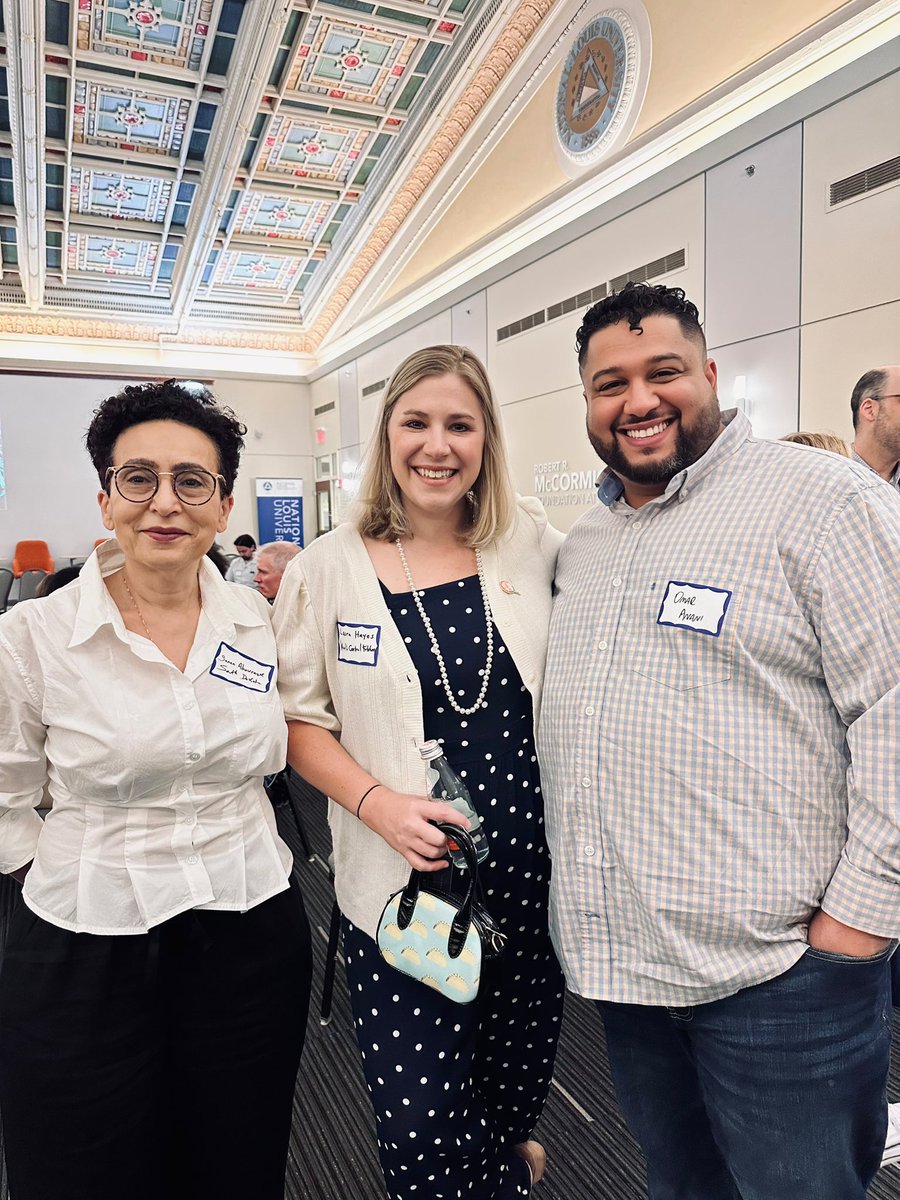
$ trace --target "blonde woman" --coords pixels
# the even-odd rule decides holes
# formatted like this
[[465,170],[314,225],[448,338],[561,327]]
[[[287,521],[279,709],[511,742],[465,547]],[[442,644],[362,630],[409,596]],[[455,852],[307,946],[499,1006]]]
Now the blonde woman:
[[[330,797],[337,895],[344,918],[345,956],[358,1040],[377,1120],[379,1151],[390,1200],[523,1197],[543,1171],[544,1151],[530,1136],[549,1089],[561,1015],[563,982],[546,930],[550,865],[544,840],[542,799],[533,736],[546,648],[552,578],[560,538],[536,501],[516,500],[511,487],[497,410],[482,363],[464,347],[438,346],[421,350],[402,362],[388,385],[364,472],[358,518],[316,541],[287,568],[275,610],[283,698],[289,723],[289,762]],[[491,851],[481,868],[487,906],[510,939],[502,959],[485,965],[478,999],[463,1007],[392,969],[380,958],[373,935],[387,898],[405,883],[411,866],[452,879],[445,838],[431,821],[463,822],[450,806],[428,800],[420,744],[438,737],[482,816]]]
[[782,436],[781,440],[792,443],[829,451],[845,457],[851,457],[850,449],[845,440],[834,434],[801,431]]

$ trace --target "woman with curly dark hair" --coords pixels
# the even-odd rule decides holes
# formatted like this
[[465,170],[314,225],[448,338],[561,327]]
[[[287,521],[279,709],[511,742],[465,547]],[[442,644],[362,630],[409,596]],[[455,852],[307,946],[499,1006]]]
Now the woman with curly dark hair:
[[[282,1200],[294,1082],[302,1048],[310,981],[309,933],[300,896],[290,884],[291,856],[277,832],[262,780],[285,765],[286,731],[276,685],[275,646],[266,602],[253,590],[226,583],[205,555],[227,524],[245,428],[204,389],[172,381],[125,387],[98,407],[85,440],[102,486],[98,498],[104,524],[114,536],[95,549],[76,582],[36,604],[21,604],[0,620],[0,868],[23,883],[0,974],[0,1105],[11,1189],[17,1200],[177,1200]],[[34,810],[46,783],[53,805],[43,825]]]

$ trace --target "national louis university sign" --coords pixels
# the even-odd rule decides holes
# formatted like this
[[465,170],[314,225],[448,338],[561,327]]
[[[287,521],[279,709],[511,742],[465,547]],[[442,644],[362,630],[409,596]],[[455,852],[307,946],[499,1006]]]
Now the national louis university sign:
[[649,21],[641,4],[631,4],[598,10],[581,28],[571,45],[564,63],[556,97],[555,124],[558,148],[564,166],[569,173],[576,174],[595,165],[630,134],[639,113],[649,77],[650,43]]

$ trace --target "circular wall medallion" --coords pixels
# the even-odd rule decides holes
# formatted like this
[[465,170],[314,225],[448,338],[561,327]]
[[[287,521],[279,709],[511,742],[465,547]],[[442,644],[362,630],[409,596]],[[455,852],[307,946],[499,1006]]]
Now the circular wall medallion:
[[581,27],[571,44],[563,66],[556,97],[555,122],[558,148],[564,165],[569,172],[575,174],[596,164],[630,133],[639,112],[649,74],[649,22],[642,6],[631,5],[598,11]]

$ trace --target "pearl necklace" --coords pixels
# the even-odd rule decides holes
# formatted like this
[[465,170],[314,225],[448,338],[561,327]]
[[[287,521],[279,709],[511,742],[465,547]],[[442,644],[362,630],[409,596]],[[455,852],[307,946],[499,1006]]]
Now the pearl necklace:
[[399,537],[395,542],[414,601],[430,639],[432,651],[436,657],[444,690],[451,707],[460,715],[467,716],[474,714],[482,705],[488,688],[492,668],[493,654],[493,620],[485,582],[482,557],[479,547],[475,549],[476,565],[485,613],[487,640],[487,653],[481,688],[474,705],[468,708],[462,707],[455,698],[449,683],[445,663],[430,620],[423,606],[413,581],[406,556]]
[[147,638],[155,645],[156,644],[150,632],[142,613],[132,592],[128,584],[127,579],[123,569],[122,576],[122,582],[142,625]]

